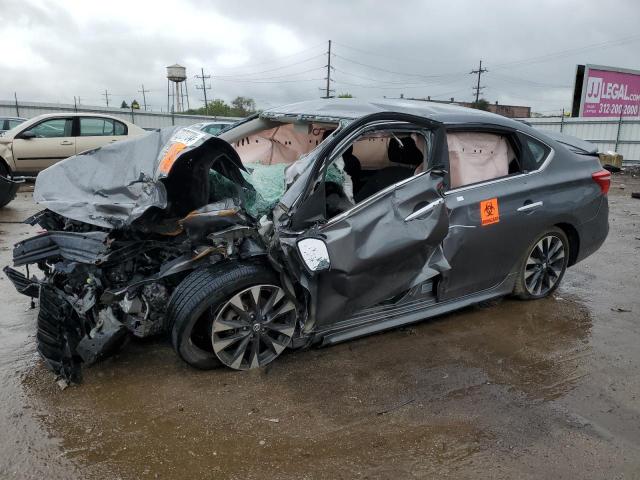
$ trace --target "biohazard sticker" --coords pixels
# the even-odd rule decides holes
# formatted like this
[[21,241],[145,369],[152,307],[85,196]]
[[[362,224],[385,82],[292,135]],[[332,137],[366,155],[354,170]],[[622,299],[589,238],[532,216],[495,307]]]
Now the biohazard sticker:
[[483,226],[493,224],[499,222],[499,207],[497,198],[491,198],[493,199],[485,200],[480,202],[480,213],[481,223]]

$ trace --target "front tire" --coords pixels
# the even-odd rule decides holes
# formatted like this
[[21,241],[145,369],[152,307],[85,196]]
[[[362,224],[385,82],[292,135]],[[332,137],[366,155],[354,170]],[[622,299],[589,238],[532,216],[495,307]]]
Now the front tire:
[[528,248],[521,262],[514,290],[514,295],[522,299],[536,299],[543,298],[551,294],[559,285],[567,269],[569,258],[569,242],[565,233],[559,228],[553,227],[535,239]]
[[289,344],[295,330],[297,316],[294,304],[281,287],[277,274],[265,265],[257,263],[232,263],[221,266],[198,269],[187,276],[176,289],[170,301],[167,312],[169,322],[172,344],[179,357],[192,366],[201,369],[210,369],[225,365],[233,369],[244,370],[263,366],[276,359]]
[[[5,206],[15,199],[17,192],[17,188],[12,186],[7,182],[0,181],[0,208]],[[0,177],[8,178],[11,172],[1,159],[0,162]]]

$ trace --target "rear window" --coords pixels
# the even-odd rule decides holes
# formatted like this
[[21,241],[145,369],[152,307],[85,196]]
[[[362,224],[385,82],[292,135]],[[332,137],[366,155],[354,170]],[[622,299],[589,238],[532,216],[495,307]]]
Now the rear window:
[[120,122],[116,121],[114,121],[115,127],[115,135],[127,135],[127,129],[126,125]]
[[114,136],[114,123],[112,119],[94,118],[84,118],[80,117],[80,136]]
[[539,169],[542,165],[550,152],[550,148],[542,143],[530,137],[526,137],[524,142],[527,149],[528,149],[529,157],[526,163],[525,168],[530,171]]
[[127,135],[127,126],[123,123],[112,119],[85,117],[80,117],[80,136],[102,136]]

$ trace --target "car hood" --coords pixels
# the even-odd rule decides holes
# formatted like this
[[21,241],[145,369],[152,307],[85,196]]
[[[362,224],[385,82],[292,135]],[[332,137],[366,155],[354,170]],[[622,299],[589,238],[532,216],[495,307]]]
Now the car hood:
[[253,189],[241,174],[244,168],[237,153],[227,142],[200,131],[177,127],[149,133],[135,138],[111,144],[70,157],[42,171],[37,178],[33,197],[36,202],[54,212],[74,220],[105,228],[121,228],[133,223],[151,209],[158,209],[168,216],[181,216],[208,203],[211,189],[210,173],[221,174],[232,184],[244,189]]

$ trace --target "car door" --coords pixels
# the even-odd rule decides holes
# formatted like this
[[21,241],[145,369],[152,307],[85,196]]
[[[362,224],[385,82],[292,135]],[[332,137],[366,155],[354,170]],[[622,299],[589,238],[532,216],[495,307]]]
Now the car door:
[[[528,245],[547,223],[544,213],[544,187],[541,177],[532,172],[531,152],[521,135],[512,130],[501,130],[494,127],[486,129],[475,127],[470,131],[483,134],[500,135],[507,139],[513,147],[512,158],[505,175],[451,188],[445,194],[445,202],[450,213],[449,234],[443,243],[444,253],[451,267],[440,286],[438,294],[441,300],[456,298],[498,286],[515,270]],[[450,159],[450,182],[457,164]],[[467,131],[463,128],[448,132]],[[451,144],[448,151],[452,154]]]
[[[76,153],[75,139],[72,135],[72,128],[73,122],[71,117],[58,117],[46,119],[28,128],[16,135],[12,143],[12,149],[17,172],[37,172],[51,165]],[[26,136],[25,132],[32,132]]]
[[78,125],[76,141],[76,149],[78,153],[93,149],[113,142],[127,138],[127,128],[125,124],[114,119],[99,117],[79,116],[77,119]]
[[[296,238],[301,261],[308,269],[300,272],[302,284],[307,286],[312,296],[315,326],[320,330],[347,318],[359,310],[376,305],[428,280],[449,267],[441,254],[441,244],[448,231],[448,214],[441,192],[443,178],[441,172],[427,171],[403,180],[376,193],[342,214],[307,230]],[[349,125],[326,149],[331,149],[361,126],[389,117],[396,121],[417,122],[415,126],[440,129],[438,123],[409,114],[372,114]],[[312,271],[309,267],[305,245],[312,243],[319,244],[320,251],[325,250],[327,262],[320,271]],[[435,135],[436,140],[430,155],[441,157],[441,135]],[[308,208],[302,204],[295,214],[314,217]],[[323,190],[321,186],[312,190],[316,192]],[[293,225],[300,221],[294,218]]]

